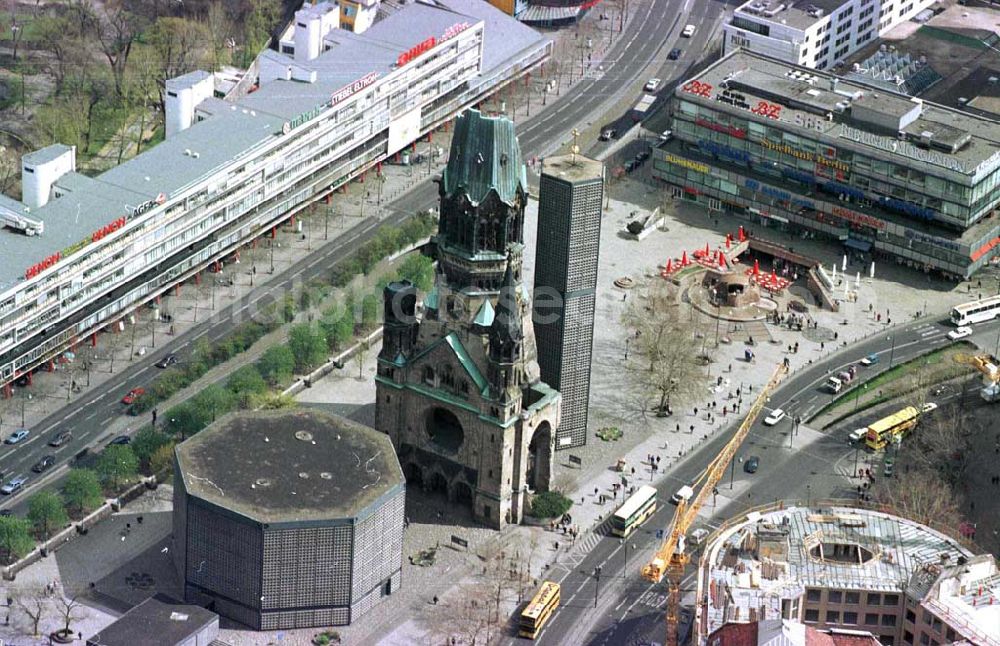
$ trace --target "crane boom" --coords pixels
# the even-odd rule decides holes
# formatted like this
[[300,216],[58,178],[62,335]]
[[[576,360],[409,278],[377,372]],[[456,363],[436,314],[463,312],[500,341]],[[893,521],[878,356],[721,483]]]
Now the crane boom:
[[669,575],[669,590],[667,610],[667,646],[677,646],[677,628],[680,602],[679,589],[685,567],[690,559],[684,548],[684,537],[702,507],[714,490],[768,400],[771,393],[788,370],[787,363],[783,361],[775,370],[770,379],[754,401],[734,435],[692,484],[696,491],[690,503],[683,499],[679,500],[676,510],[668,527],[665,539],[650,562],[642,568],[642,577],[654,582],[660,582],[665,575]]

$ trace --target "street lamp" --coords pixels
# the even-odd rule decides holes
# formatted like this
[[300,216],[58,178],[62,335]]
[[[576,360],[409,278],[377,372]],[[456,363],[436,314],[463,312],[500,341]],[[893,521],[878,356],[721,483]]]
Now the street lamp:
[[855,399],[855,407],[854,412],[856,413],[858,409],[858,405],[859,401],[862,391],[866,391],[868,387],[867,382],[860,387],[855,389],[856,394]]
[[894,336],[888,336],[886,339],[891,341],[891,347],[889,363],[888,368],[892,368],[894,354],[895,340]]
[[595,589],[594,606],[596,609],[598,600],[599,590],[599,585],[602,567],[597,565],[594,570],[595,585]]

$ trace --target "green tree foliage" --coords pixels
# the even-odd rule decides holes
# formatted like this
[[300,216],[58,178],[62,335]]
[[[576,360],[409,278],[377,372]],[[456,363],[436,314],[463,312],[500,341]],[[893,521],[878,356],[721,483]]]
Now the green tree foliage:
[[330,351],[344,350],[353,337],[354,327],[351,311],[340,307],[329,308],[319,323]]
[[188,401],[171,408],[162,417],[167,431],[178,436],[181,441],[195,434],[207,426],[211,420],[210,416],[206,416],[204,408],[194,406],[192,402]]
[[152,454],[150,461],[150,469],[151,473],[162,478],[169,478],[173,473],[173,458],[175,445],[172,441],[171,443],[160,447]]
[[267,44],[272,32],[278,24],[281,18],[281,5],[279,0],[250,0],[251,9],[244,22],[245,62],[252,60]]
[[209,422],[213,422],[220,416],[230,411],[236,403],[236,398],[232,392],[218,384],[209,384],[189,401],[200,417]]
[[171,443],[171,439],[169,435],[152,427],[146,426],[133,436],[130,446],[140,463],[141,468],[148,471],[152,455],[161,447]]
[[231,374],[227,381],[226,387],[236,398],[242,408],[248,408],[253,396],[261,394],[267,391],[267,384],[255,365],[244,365]]
[[424,292],[428,292],[433,286],[434,274],[434,264],[431,259],[417,252],[413,252],[408,254],[398,269],[399,278],[405,280],[412,282],[417,289]]
[[111,493],[119,491],[120,487],[136,477],[138,473],[139,462],[130,445],[110,445],[103,450],[96,463],[96,471]]
[[373,329],[379,323],[380,317],[380,310],[381,300],[379,295],[374,293],[369,293],[364,296],[361,303],[361,320],[359,328],[359,332],[367,332]]
[[294,357],[296,371],[303,373],[316,368],[327,359],[327,342],[320,327],[304,323],[290,328],[288,345]]
[[63,495],[69,510],[76,515],[91,511],[101,505],[104,499],[98,476],[94,471],[87,469],[70,469],[63,486]]
[[535,496],[531,499],[529,515],[536,518],[559,518],[569,510],[572,505],[572,501],[561,493],[554,491],[546,491]]
[[51,491],[41,491],[29,500],[27,517],[34,529],[36,536],[41,540],[47,540],[56,531],[67,525],[69,520],[64,503],[58,494]]
[[0,562],[9,563],[21,558],[26,555],[33,549],[35,544],[30,534],[30,525],[28,521],[14,516],[0,517]]
[[291,349],[286,345],[275,345],[268,349],[257,362],[257,368],[265,380],[272,386],[278,386],[289,381],[295,369],[295,357]]

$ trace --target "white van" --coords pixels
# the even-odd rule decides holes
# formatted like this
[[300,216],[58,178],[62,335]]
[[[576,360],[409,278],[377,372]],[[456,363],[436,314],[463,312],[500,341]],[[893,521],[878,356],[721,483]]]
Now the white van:
[[672,496],[671,501],[674,504],[678,504],[682,501],[689,502],[694,493],[693,489],[689,486],[686,485],[682,487]]
[[859,442],[863,441],[867,434],[868,429],[866,427],[862,427],[854,430],[850,432],[849,436],[850,442]]
[[689,38],[693,36],[695,32],[696,28],[693,24],[687,24],[682,31],[681,36]]
[[700,528],[695,530],[691,533],[689,541],[694,546],[700,546],[709,535],[710,533],[708,529]]

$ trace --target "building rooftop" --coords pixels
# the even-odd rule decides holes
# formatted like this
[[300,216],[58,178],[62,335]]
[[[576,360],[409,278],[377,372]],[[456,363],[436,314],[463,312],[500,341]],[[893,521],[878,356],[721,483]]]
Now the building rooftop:
[[[764,102],[770,113],[755,120],[775,119],[791,130],[807,130],[840,145],[849,143],[857,150],[878,150],[885,154],[923,161],[932,166],[969,176],[979,177],[1000,165],[1000,122],[854,81],[843,80],[833,74],[800,67],[740,49],[709,66],[694,79],[701,94],[683,90],[694,87],[689,83],[678,84],[677,94],[682,98],[711,104],[721,101],[750,111]],[[900,131],[906,134],[905,142],[899,138]]]
[[23,155],[22,159],[22,163],[27,164],[42,164],[53,160],[71,149],[71,147],[66,145],[57,143],[35,151]]
[[[90,188],[80,191],[83,176],[60,178],[54,188],[78,189],[28,212],[23,204],[6,198],[0,199],[0,206],[46,224],[44,234],[32,237],[0,228],[0,255],[5,261],[0,269],[0,292],[21,281],[27,268],[73,245],[131,210],[136,205],[164,194],[168,199],[281,135],[283,123],[328,101],[332,92],[374,71],[383,75],[392,69],[399,54],[461,22],[484,21],[484,41],[481,83],[504,70],[527,48],[540,46],[547,39],[481,0],[418,0],[400,5],[362,34],[334,29],[325,39],[333,46],[312,61],[299,62],[271,50],[263,55],[279,63],[314,70],[316,83],[279,80],[262,84],[258,90],[233,102],[209,98],[198,111],[208,117],[120,165],[90,180]],[[29,164],[45,161],[67,149],[59,144],[23,156]],[[185,86],[206,76],[197,70],[174,80]]]
[[809,0],[802,2],[792,2],[777,0],[750,0],[739,7],[736,11],[751,16],[755,22],[785,25],[803,31],[834,14],[843,5],[848,4],[851,0]]
[[967,640],[980,646],[995,646],[1000,643],[1000,577],[995,558],[987,553],[971,558],[967,563],[952,565],[926,564],[922,571],[915,574],[914,580],[933,581],[923,599],[924,604],[946,621]]
[[712,595],[709,605],[710,630],[736,617],[749,617],[749,609],[767,607],[767,616],[780,616],[781,597],[800,596],[805,588],[822,588],[884,592],[907,590],[913,575],[928,564],[957,564],[972,557],[972,553],[944,534],[914,521],[866,509],[843,507],[816,509],[792,507],[778,511],[750,514],[743,523],[732,526],[708,546]]
[[214,622],[218,623],[218,615],[200,606],[182,604],[159,594],[144,601],[127,612],[111,624],[87,639],[88,646],[134,646],[138,644],[145,646],[174,646],[193,640],[197,634]]
[[571,182],[583,181],[603,178],[604,172],[604,163],[577,154],[573,155],[548,156],[543,160],[542,173]]
[[387,435],[347,419],[312,410],[292,410],[229,414],[177,447],[176,452],[180,475],[189,494],[262,523],[301,522],[358,517],[382,496],[403,486],[403,476],[392,445]]

